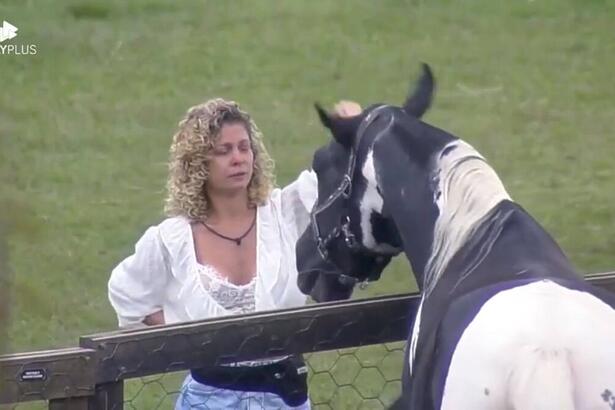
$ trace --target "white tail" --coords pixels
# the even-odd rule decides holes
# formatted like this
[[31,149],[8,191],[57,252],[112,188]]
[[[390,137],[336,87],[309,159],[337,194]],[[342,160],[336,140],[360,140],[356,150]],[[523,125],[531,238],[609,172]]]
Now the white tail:
[[575,410],[573,375],[568,350],[561,349],[528,348],[516,365],[509,380],[509,394],[508,399],[512,409],[517,410],[550,410],[554,409],[565,410]]

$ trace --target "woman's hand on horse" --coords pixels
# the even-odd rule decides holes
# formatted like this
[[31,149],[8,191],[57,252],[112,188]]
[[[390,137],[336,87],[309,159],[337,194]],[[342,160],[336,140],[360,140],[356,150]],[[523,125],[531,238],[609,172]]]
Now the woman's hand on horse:
[[356,102],[348,100],[342,100],[336,103],[334,107],[334,111],[336,115],[343,118],[356,116],[362,113],[362,109],[361,105]]

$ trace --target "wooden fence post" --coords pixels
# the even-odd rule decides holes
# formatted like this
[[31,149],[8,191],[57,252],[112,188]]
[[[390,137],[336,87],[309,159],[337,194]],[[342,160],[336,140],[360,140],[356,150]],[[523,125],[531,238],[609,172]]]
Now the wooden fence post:
[[88,401],[88,397],[70,397],[68,398],[62,398],[49,400],[49,404],[48,409],[51,410],[90,410]]
[[95,386],[95,395],[89,398],[89,410],[123,410],[124,394],[124,381],[121,380],[113,382],[99,384]]

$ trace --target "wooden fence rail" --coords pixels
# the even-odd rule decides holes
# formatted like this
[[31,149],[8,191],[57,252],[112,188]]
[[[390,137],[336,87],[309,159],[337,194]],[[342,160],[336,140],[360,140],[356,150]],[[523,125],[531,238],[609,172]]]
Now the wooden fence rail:
[[[49,400],[49,409],[121,409],[123,404],[123,382],[127,379],[228,362],[257,359],[295,353],[306,353],[392,342],[405,340],[420,297],[416,294],[411,294],[311,305],[298,308],[138,329],[117,331],[80,337],[80,347],[0,356],[0,404],[15,403],[36,400]],[[586,275],[589,282],[615,292],[615,271]]]

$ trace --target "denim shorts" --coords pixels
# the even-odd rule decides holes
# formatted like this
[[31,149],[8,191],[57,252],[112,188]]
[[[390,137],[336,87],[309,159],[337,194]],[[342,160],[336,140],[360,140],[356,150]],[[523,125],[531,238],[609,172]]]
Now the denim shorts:
[[223,410],[227,409],[240,410],[288,410],[292,409],[301,410],[310,410],[310,405],[309,400],[302,404],[296,407],[287,406],[284,402],[278,395],[271,393],[240,391],[231,390],[209,386],[196,382],[189,373],[180,390],[175,406],[175,410]]

